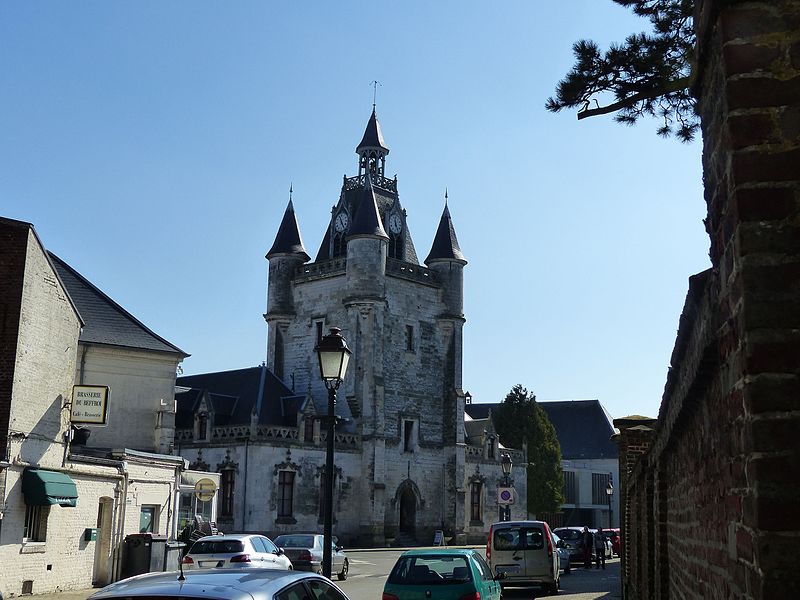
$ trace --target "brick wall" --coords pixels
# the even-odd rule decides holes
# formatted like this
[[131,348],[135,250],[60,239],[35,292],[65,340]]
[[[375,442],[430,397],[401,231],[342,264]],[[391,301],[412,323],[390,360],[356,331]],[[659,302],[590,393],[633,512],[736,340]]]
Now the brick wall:
[[702,124],[704,182],[712,269],[691,278],[659,415],[649,450],[633,461],[631,430],[621,429],[621,472],[625,472],[623,490],[625,504],[623,585],[627,598],[745,598],[777,600],[800,597],[800,574],[793,565],[800,537],[800,438],[793,434],[800,424],[800,162],[800,0],[743,1],[700,0],[697,4],[695,23],[698,34],[698,76],[696,87]]

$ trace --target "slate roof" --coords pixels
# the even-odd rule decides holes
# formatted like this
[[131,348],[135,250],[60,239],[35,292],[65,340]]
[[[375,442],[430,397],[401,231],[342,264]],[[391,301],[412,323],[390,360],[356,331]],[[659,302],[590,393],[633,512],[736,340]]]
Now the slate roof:
[[[289,388],[264,365],[235,370],[177,377],[176,384],[176,398],[177,402],[176,429],[187,429],[193,426],[193,415],[205,393],[215,413],[215,425],[250,425],[252,412],[258,413],[258,423],[263,425],[286,426],[297,426],[297,413],[303,409],[306,401],[306,395],[297,394]],[[319,415],[327,412],[327,397],[314,400],[314,409]],[[349,407],[346,402],[338,402],[336,406],[337,415],[350,419]]]
[[359,153],[362,148],[380,148],[386,151],[388,155],[389,150],[385,143],[380,125],[378,121],[375,108],[374,108],[370,117],[361,141],[357,147],[355,152]]
[[311,259],[304,248],[292,202],[290,199],[288,204],[272,246],[266,255],[266,259],[277,254],[296,254],[303,258],[304,262]]
[[355,218],[348,233],[348,237],[367,235],[388,239],[378,209],[375,196],[369,175],[366,176],[366,184],[363,188],[360,201]]
[[50,251],[49,256],[60,278],[78,309],[85,323],[79,338],[80,342],[115,346],[176,354],[183,358],[190,355],[152,331],[64,261]]
[[[401,210],[398,195],[394,192],[382,188],[378,185],[373,184],[373,192],[381,223],[385,222],[390,211],[393,207],[397,210]],[[340,204],[347,208],[352,220],[356,219],[364,187],[359,187],[348,189],[343,185]],[[330,244],[332,223],[330,223],[326,231],[315,258],[314,261],[323,261],[332,258],[330,254]],[[419,261],[409,228],[405,227],[405,262],[418,265]]]
[[447,259],[459,261],[466,264],[466,260],[460,249],[448,207],[446,204],[429,254],[425,261],[427,266],[432,260],[441,259]]
[[[562,460],[618,458],[618,446],[609,439],[615,434],[612,419],[597,399],[589,400],[538,402],[539,406],[544,410],[555,429],[561,448]],[[474,419],[486,418],[490,410],[495,414],[500,403],[477,403],[465,405],[465,410]]]

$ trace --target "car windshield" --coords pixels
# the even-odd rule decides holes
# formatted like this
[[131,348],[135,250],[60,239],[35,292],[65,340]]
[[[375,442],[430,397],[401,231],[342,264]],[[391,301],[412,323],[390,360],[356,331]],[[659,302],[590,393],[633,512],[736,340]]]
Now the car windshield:
[[461,584],[472,581],[472,575],[466,557],[462,556],[434,555],[416,556],[400,557],[388,578],[388,583],[404,585],[438,585]]
[[561,539],[569,541],[573,541],[578,540],[581,536],[581,531],[572,529],[559,529],[555,531]]
[[284,548],[314,548],[314,535],[282,535],[275,538],[274,543],[278,546]]
[[195,542],[188,554],[197,554],[236,553],[244,551],[244,545],[242,541],[236,540],[203,540]]

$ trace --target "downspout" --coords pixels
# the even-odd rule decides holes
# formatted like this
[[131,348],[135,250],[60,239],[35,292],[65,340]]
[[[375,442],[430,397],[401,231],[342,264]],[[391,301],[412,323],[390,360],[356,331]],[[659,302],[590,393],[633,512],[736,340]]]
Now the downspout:
[[247,506],[247,490],[248,470],[247,463],[248,465],[249,443],[249,435],[245,441],[244,470],[244,478],[242,494],[243,499],[242,502],[242,531],[247,532],[246,522]]
[[122,545],[124,538],[127,499],[129,478],[127,468],[127,462],[123,461],[120,470],[123,476],[122,487],[119,505],[116,538],[114,545],[114,556],[112,562],[112,576],[114,581],[121,579],[122,561]]

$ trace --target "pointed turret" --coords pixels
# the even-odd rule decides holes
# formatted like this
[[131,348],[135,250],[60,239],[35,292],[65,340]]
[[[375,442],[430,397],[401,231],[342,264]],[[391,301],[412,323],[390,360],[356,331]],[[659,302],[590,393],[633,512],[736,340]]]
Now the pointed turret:
[[376,201],[369,174],[367,174],[366,180],[352,226],[347,237],[347,262],[346,266],[347,284],[353,298],[383,298],[385,291],[385,274],[388,243],[389,238],[384,229]]
[[430,267],[432,261],[442,260],[459,262],[463,265],[468,264],[459,246],[457,238],[447,204],[446,204],[429,254],[424,263]]
[[383,226],[371,181],[371,176],[367,174],[366,179],[366,183],[363,189],[355,217],[350,229],[348,236],[348,240],[353,238],[366,236],[383,238],[387,240],[390,239]]
[[389,150],[384,141],[380,125],[378,121],[374,105],[373,110],[361,141],[355,150],[359,156],[359,176],[366,174],[370,174],[374,177],[379,177],[383,178],[385,174],[385,159],[389,152]]
[[447,309],[447,314],[441,316],[463,320],[463,268],[467,262],[459,246],[447,203],[447,193],[444,210],[429,254],[424,263],[438,276],[443,292],[443,300]]
[[266,256],[269,261],[268,296],[266,320],[269,322],[281,316],[295,313],[291,282],[294,275],[295,269],[310,259],[303,245],[291,198],[291,189],[290,198],[274,242]]
[[294,210],[292,200],[290,199],[286,209],[273,244],[266,256],[267,259],[279,254],[288,254],[295,255],[302,258],[304,262],[311,260],[303,245],[296,216]]

